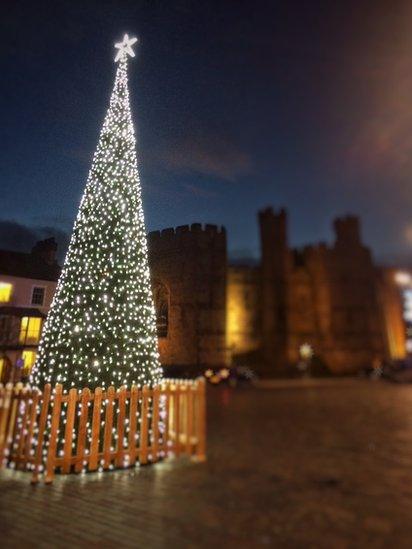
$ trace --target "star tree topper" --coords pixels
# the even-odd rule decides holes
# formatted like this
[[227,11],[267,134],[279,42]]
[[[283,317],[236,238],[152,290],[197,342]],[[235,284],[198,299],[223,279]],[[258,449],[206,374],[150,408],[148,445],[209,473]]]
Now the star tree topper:
[[115,62],[117,62],[128,55],[135,58],[135,54],[132,47],[138,40],[135,36],[134,38],[129,38],[128,34],[125,34],[123,38],[123,42],[116,43],[115,48],[119,50],[115,58]]

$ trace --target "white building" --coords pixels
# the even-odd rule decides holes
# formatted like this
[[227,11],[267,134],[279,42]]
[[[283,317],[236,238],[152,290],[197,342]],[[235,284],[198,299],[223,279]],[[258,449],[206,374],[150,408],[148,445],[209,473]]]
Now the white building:
[[57,283],[60,272],[60,267],[56,260],[57,244],[53,238],[36,243],[30,254],[5,250],[0,250],[0,382],[16,381],[28,376],[35,360],[41,332]]

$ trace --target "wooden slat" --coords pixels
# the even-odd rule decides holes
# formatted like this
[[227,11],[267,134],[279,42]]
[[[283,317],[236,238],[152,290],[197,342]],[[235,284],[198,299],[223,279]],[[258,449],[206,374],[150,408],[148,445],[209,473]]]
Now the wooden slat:
[[197,381],[197,408],[196,412],[197,422],[196,430],[197,440],[196,457],[198,461],[206,461],[206,384],[204,378],[199,378]]
[[46,384],[43,391],[40,404],[40,414],[38,426],[37,449],[36,447],[32,480],[31,483],[37,483],[39,476],[39,470],[43,460],[43,452],[44,434],[46,429],[49,412],[50,399],[51,391],[51,384]]
[[13,389],[11,384],[9,384],[5,387],[2,387],[1,402],[0,429],[0,467],[2,466],[5,456],[8,445],[7,437],[8,429],[8,424],[9,420],[12,401]]
[[105,423],[104,434],[103,457],[103,468],[108,469],[110,465],[111,459],[112,430],[113,422],[113,403],[115,396],[115,390],[113,386],[110,386],[107,392],[106,401],[106,406]]
[[176,383],[174,392],[173,397],[173,403],[174,435],[175,438],[174,443],[174,453],[177,458],[180,454],[180,408],[181,390],[181,386],[177,383]]
[[90,398],[90,391],[88,388],[84,388],[82,392],[80,401],[81,405],[81,409],[80,416],[78,424],[77,445],[75,471],[80,473],[83,469],[83,463],[85,459],[86,436],[87,434],[87,424],[89,413],[89,409],[88,405]]
[[46,470],[45,483],[51,483],[54,477],[56,455],[57,447],[57,438],[60,420],[61,418],[61,409],[62,387],[60,384],[56,384],[53,399],[53,406],[51,416],[51,423],[49,443],[48,453],[46,465]]
[[33,435],[37,417],[37,409],[39,401],[40,396],[39,392],[36,388],[32,393],[31,401],[32,400],[30,411],[30,414],[25,444],[24,455],[28,463],[32,458],[31,453],[33,442]]
[[63,450],[63,460],[62,473],[66,474],[70,472],[71,466],[72,449],[73,437],[73,431],[76,411],[77,397],[77,388],[70,388],[66,414],[66,421],[64,439],[65,440]]
[[23,389],[21,393],[20,405],[24,402],[24,410],[21,415],[21,421],[19,441],[17,453],[17,457],[19,458],[21,467],[19,468],[25,469],[24,456],[24,451],[26,439],[28,432],[28,423],[30,415],[31,407],[31,393],[27,389]]
[[18,382],[14,387],[12,398],[8,423],[7,438],[7,444],[10,450],[9,456],[14,458],[17,454],[17,449],[14,448],[17,439],[20,434],[20,428],[18,420],[20,415],[20,408],[19,406],[21,398],[22,384]]
[[137,385],[132,385],[130,393],[129,418],[128,448],[129,456],[129,464],[134,465],[136,461],[137,451],[137,441],[136,437],[137,431],[137,417],[138,411],[137,407],[139,394]]
[[148,460],[148,411],[149,405],[148,400],[150,391],[148,386],[144,384],[142,392],[141,418],[140,429],[140,436],[139,459],[140,464],[146,464]]
[[167,457],[169,448],[168,444],[169,440],[170,406],[171,404],[169,384],[162,384],[161,389],[161,394],[165,396],[164,403],[165,410],[164,419],[164,430],[162,438],[163,438],[162,443],[162,448],[165,453],[166,458]]
[[90,447],[89,466],[89,470],[92,471],[96,470],[98,468],[99,446],[100,439],[101,415],[102,393],[102,388],[96,388],[94,392],[93,416],[92,423],[91,442]]
[[155,462],[158,460],[159,444],[159,404],[160,390],[160,386],[156,386],[153,390],[152,413],[152,439],[151,443],[152,451],[152,461]]
[[115,463],[116,467],[124,467],[124,443],[123,445],[126,411],[126,387],[122,386],[119,391],[117,400],[118,402],[117,429],[117,441],[116,456]]
[[192,382],[187,388],[186,397],[187,401],[186,420],[186,454],[191,456],[192,452],[192,447],[193,425],[193,416],[194,408],[193,404],[194,394],[194,388]]

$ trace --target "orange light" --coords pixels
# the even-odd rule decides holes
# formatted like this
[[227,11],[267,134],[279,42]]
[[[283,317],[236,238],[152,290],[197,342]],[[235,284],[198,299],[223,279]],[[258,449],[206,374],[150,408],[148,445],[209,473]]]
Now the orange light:
[[225,379],[229,377],[230,373],[230,370],[227,368],[222,368],[219,373],[221,378]]

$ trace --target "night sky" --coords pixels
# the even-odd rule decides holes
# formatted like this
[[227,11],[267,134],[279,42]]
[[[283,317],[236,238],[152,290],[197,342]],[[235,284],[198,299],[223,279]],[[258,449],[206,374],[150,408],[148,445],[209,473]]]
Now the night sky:
[[35,238],[55,234],[62,242],[65,233],[70,233],[109,100],[115,72],[113,44],[127,32],[140,38],[137,56],[129,65],[132,106],[138,137],[138,147],[147,229],[153,230],[195,222],[224,224],[228,231],[230,253],[235,258],[259,255],[256,210],[269,205],[289,209],[291,244],[298,245],[332,238],[330,224],[335,215],[354,213],[362,217],[364,238],[380,261],[411,262],[412,233],[412,2],[367,0],[280,2],[206,1],[81,1],[20,2],[2,2],[1,54],[0,247],[27,249]]

